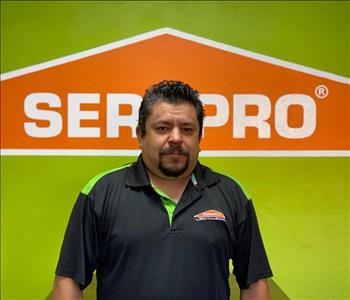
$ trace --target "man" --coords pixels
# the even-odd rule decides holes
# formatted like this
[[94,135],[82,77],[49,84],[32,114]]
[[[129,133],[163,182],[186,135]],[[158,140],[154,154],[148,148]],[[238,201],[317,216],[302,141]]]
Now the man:
[[140,107],[137,134],[142,152],[137,162],[95,177],[83,188],[74,207],[66,233],[57,269],[52,299],[82,299],[81,291],[91,282],[92,274],[96,270],[98,299],[153,300],[228,300],[230,293],[228,281],[229,271],[229,258],[233,261],[236,279],[241,289],[241,299],[270,299],[266,278],[272,276],[259,231],[252,203],[237,183],[232,179],[212,171],[198,162],[199,144],[202,135],[204,111],[197,92],[188,85],[177,81],[162,81],[147,90]]

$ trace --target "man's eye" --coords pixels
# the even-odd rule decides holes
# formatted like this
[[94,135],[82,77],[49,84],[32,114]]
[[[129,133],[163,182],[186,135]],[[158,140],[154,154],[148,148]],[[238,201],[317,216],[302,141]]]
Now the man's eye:
[[163,132],[167,131],[168,128],[165,126],[160,126],[156,127],[156,130],[159,132]]
[[183,131],[186,133],[192,133],[193,132],[193,128],[188,127],[184,127],[186,128],[183,128]]

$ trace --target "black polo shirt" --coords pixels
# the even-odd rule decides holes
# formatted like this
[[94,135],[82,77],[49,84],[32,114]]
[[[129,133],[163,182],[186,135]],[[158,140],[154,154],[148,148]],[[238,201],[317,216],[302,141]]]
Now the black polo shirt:
[[154,189],[151,184],[141,157],[136,162],[119,169],[97,176],[82,190],[73,209],[65,236],[58,265],[56,271],[57,275],[73,278],[83,290],[91,281],[95,269],[97,278],[97,299],[140,300],[173,300],[177,299],[190,300],[229,300],[230,291],[228,282],[229,272],[229,258],[233,261],[235,275],[240,288],[247,288],[251,282],[272,276],[271,271],[261,238],[253,206],[240,187],[232,178],[216,173],[198,163],[186,188],[172,215],[169,215],[164,202],[166,197]]

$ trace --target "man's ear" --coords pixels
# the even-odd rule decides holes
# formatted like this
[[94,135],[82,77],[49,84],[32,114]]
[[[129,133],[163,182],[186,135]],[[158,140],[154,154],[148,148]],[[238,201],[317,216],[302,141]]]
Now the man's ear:
[[137,125],[136,132],[140,147],[142,147],[143,134],[141,128],[138,126]]

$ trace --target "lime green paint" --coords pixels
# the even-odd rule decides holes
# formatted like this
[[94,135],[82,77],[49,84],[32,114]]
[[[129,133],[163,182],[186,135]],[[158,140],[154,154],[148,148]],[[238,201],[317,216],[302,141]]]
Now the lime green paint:
[[159,189],[159,188],[152,184],[152,186],[153,188],[160,197],[166,210],[168,214],[169,222],[169,224],[172,224],[173,213],[174,213],[176,207],[176,203],[165,193]]
[[[201,158],[201,162],[220,172],[229,174],[244,184],[251,193],[257,213],[264,240],[275,275],[274,280],[292,299],[348,299],[349,239],[349,158]],[[132,162],[136,158],[124,157],[1,157],[1,299],[42,299],[47,296],[52,285],[53,276],[69,215],[81,187],[96,173]]]
[[337,74],[349,77],[349,1],[1,1],[1,69],[2,73],[78,52],[118,40],[163,27],[170,27],[245,49]]
[[121,167],[115,168],[111,170],[105,171],[95,176],[85,185],[81,191],[81,193],[85,194],[85,195],[89,194],[91,190],[98,180],[103,177],[103,176],[108,174],[114,171],[120,170],[129,166],[131,165],[129,164],[128,164]]

